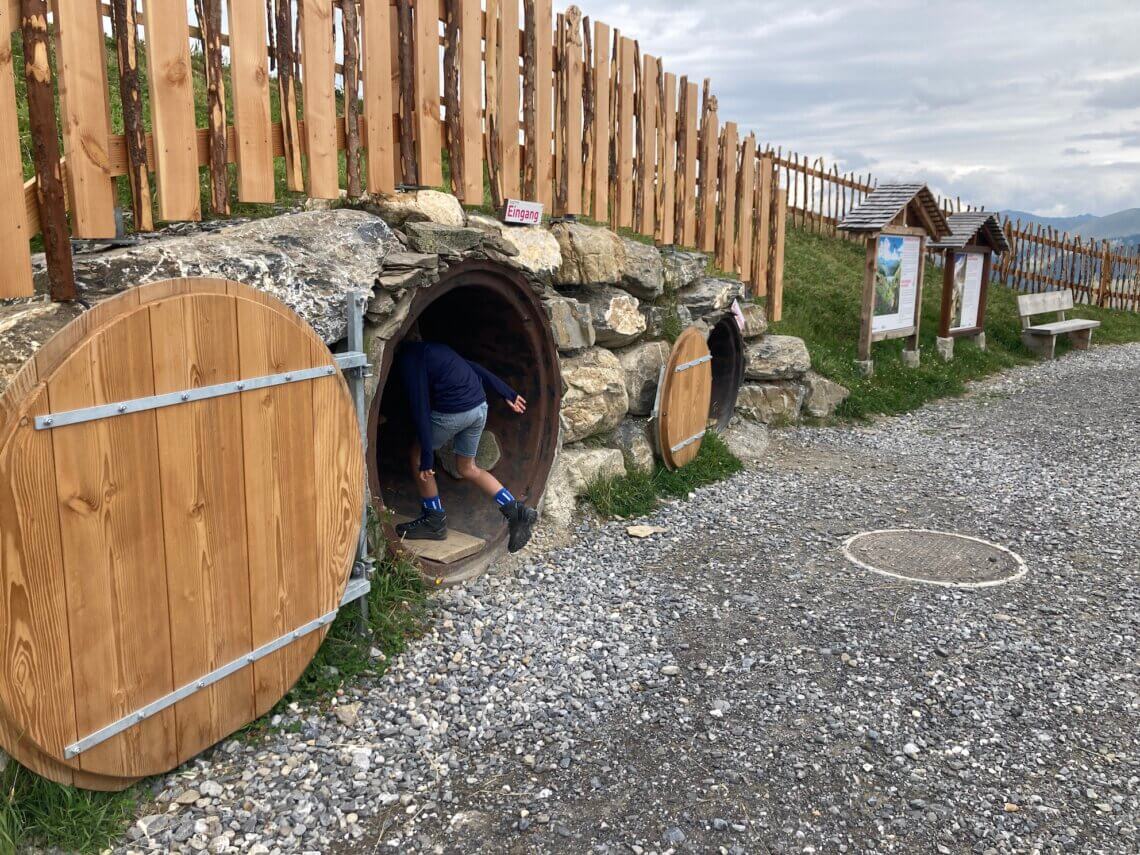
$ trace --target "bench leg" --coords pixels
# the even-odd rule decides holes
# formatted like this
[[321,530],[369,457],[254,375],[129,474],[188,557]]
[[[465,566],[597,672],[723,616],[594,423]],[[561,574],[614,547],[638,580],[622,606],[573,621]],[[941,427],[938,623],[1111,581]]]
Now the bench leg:
[[1023,332],[1022,335],[1022,341],[1025,347],[1043,359],[1053,359],[1055,354],[1055,347],[1056,337],[1048,335],[1041,336]]
[[1089,350],[1091,343],[1093,329],[1086,329],[1072,332],[1068,334],[1071,342],[1074,349],[1081,350]]

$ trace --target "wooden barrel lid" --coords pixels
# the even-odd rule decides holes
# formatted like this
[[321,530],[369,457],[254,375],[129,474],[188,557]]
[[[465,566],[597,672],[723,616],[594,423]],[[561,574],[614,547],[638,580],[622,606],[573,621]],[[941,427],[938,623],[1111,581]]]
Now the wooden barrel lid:
[[[269,710],[295,682],[318,649],[324,626],[292,640],[288,634],[335,611],[344,591],[360,531],[364,496],[362,446],[355,409],[333,357],[318,336],[284,304],[251,288],[225,280],[191,279],[156,283],[128,291],[82,315],[45,344],[0,397],[0,408],[16,414],[0,441],[0,623],[7,627],[0,667],[0,739],[9,752],[46,776],[87,786],[115,789],[138,777],[165,772]],[[75,754],[84,738],[280,638],[284,646]],[[307,378],[135,412],[129,402],[170,393],[294,372]],[[62,413],[114,403],[106,416],[71,424]],[[37,426],[36,417],[53,417],[54,426]]]
[[658,446],[665,465],[670,469],[676,469],[686,464],[696,457],[707,426],[711,397],[712,375],[710,353],[704,336],[694,327],[688,327],[678,338],[664,367],[658,394],[658,411],[656,423]]

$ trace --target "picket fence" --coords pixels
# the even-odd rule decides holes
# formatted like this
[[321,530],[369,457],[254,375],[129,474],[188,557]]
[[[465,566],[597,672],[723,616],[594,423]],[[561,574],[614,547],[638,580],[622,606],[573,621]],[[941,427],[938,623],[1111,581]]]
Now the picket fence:
[[[1113,309],[1140,311],[1140,246],[1125,248],[1106,240],[1084,239],[1037,224],[1024,224],[1002,216],[1002,226],[1012,250],[1001,257],[995,267],[994,276],[1009,287],[1022,292],[1035,292],[1070,289],[1076,301]],[[836,164],[828,167],[822,157],[813,159],[767,146],[764,153],[771,156],[780,175],[779,184],[788,189],[789,225],[832,236],[844,236],[837,227],[847,213],[876,188],[878,182],[869,174],[840,173]],[[944,196],[938,201],[947,214],[964,211],[985,210]]]
[[[770,314],[780,316],[786,193],[780,188],[775,156],[757,151],[756,137],[721,119],[710,83],[667,72],[661,59],[641,52],[638,41],[582,14],[575,5],[554,17],[550,1],[489,0],[228,0],[195,0],[195,22],[181,0],[114,0],[53,0],[51,17],[45,0],[0,0],[0,33],[23,30],[36,177],[22,179],[11,55],[0,52],[0,193],[25,205],[5,205],[0,213],[0,255],[16,260],[0,272],[0,297],[31,294],[28,240],[42,233],[54,298],[74,296],[69,238],[106,238],[115,235],[116,178],[129,182],[135,228],[150,230],[156,221],[200,220],[200,169],[209,175],[211,214],[230,214],[230,164],[236,164],[236,198],[242,202],[274,202],[276,166],[283,160],[287,188],[316,198],[339,199],[343,181],[349,199],[411,187],[446,187],[467,204],[500,206],[508,197],[542,201],[553,215],[584,217],[653,238],[659,244],[693,246],[714,254],[717,268],[740,275],[754,296],[768,296]],[[195,122],[193,44],[204,56],[207,127]],[[112,33],[121,71],[111,87],[104,71],[105,29]],[[149,104],[140,90],[138,51],[147,53]],[[111,132],[112,98],[121,109],[123,133]],[[58,81],[61,129],[56,130],[53,81]],[[271,115],[271,86],[280,106],[278,121]]]

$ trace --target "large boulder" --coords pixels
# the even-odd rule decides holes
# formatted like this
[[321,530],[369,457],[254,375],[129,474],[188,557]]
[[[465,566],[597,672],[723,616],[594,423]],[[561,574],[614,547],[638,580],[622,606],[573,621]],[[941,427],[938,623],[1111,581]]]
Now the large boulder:
[[652,470],[654,462],[653,444],[650,435],[648,422],[643,419],[625,419],[613,433],[610,443],[622,453],[627,469]]
[[663,293],[664,287],[663,265],[661,255],[655,247],[629,239],[623,239],[624,249],[624,258],[620,287],[642,300],[654,300]]
[[805,377],[806,393],[804,404],[804,412],[815,418],[830,418],[851,393],[846,387],[813,372],[808,372]]
[[769,441],[768,428],[762,423],[746,419],[735,418],[721,436],[729,451],[746,465],[754,465],[764,458],[768,449]]
[[612,352],[595,346],[580,354],[560,360],[565,390],[562,401],[563,441],[567,443],[577,442],[591,436],[608,432],[618,426],[628,412],[629,401],[624,372],[618,359]]
[[562,265],[562,254],[558,241],[549,229],[539,226],[508,226],[493,217],[481,214],[469,214],[468,225],[482,230],[497,237],[511,257],[509,263],[543,281],[548,281]]
[[643,337],[651,339],[663,339],[675,340],[680,333],[692,323],[692,317],[687,307],[680,305],[656,305],[642,304],[641,309],[643,315],[646,319],[646,331]]
[[462,227],[465,223],[465,217],[461,204],[455,196],[435,190],[418,190],[374,197],[367,207],[395,227],[403,227],[406,223],[428,221],[454,227]]
[[[385,259],[376,283],[382,291],[398,295],[408,289],[431,284],[438,280],[439,257],[433,254],[400,251],[389,254]],[[373,315],[382,315],[386,313],[380,308],[388,304],[382,301],[383,294],[376,294],[369,308],[369,313]]]
[[754,303],[747,302],[739,304],[744,320],[744,325],[742,331],[742,337],[747,340],[755,339],[764,335],[768,329],[768,323],[764,308]]
[[677,302],[686,306],[694,317],[700,317],[716,312],[722,312],[730,307],[734,299],[740,298],[743,293],[743,287],[739,281],[709,277],[702,277],[694,283],[679,290],[677,294]]
[[778,335],[768,335],[746,347],[745,360],[745,377],[750,380],[775,380],[800,378],[811,369],[810,355],[803,340],[795,337]]
[[802,384],[787,382],[746,384],[741,387],[737,400],[736,409],[743,416],[763,423],[780,425],[798,422],[805,395],[805,388]]
[[611,348],[618,347],[631,343],[639,338],[645,333],[647,326],[646,319],[640,311],[640,303],[636,297],[612,287],[604,286],[591,286],[580,291],[577,295],[580,300],[588,305],[598,345]]
[[625,382],[629,400],[629,412],[634,415],[646,416],[651,414],[655,401],[661,370],[668,359],[671,349],[667,343],[660,341],[652,341],[633,345],[616,352],[625,375]]
[[575,300],[561,296],[552,292],[543,297],[543,301],[557,348],[561,352],[573,352],[595,345],[595,335],[589,307]]
[[460,256],[481,246],[485,232],[475,228],[459,227],[432,222],[407,222],[405,229],[410,247],[416,252],[449,256]]
[[335,343],[346,334],[346,300],[350,293],[371,289],[387,255],[402,248],[385,221],[367,212],[341,208],[328,211],[301,212],[257,220],[205,233],[145,243],[129,249],[75,257],[76,279],[84,285],[84,297],[91,302],[138,285],[163,279],[206,276],[232,279],[266,292],[283,301],[309,322],[326,343]]
[[556,526],[565,528],[570,525],[578,497],[584,495],[589,485],[599,479],[624,475],[626,471],[621,451],[613,448],[597,448],[565,447],[556,460],[540,506],[543,518]]
[[570,287],[597,284],[616,284],[621,282],[624,263],[625,249],[622,238],[607,229],[574,222],[561,222],[553,225],[551,231],[560,246],[562,262],[554,278],[557,285]]
[[681,250],[671,246],[660,251],[663,264],[664,284],[666,288],[672,291],[678,291],[694,283],[703,276],[708,264],[708,257],[705,253]]

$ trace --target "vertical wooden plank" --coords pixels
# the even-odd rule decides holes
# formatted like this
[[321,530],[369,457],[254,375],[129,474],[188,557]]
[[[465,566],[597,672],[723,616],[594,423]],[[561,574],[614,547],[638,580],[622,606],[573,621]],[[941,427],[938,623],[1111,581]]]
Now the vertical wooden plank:
[[754,218],[754,187],[756,168],[756,144],[755,135],[750,133],[745,139],[741,147],[737,203],[737,232],[735,258],[735,269],[743,282],[751,282]]
[[784,257],[788,198],[785,191],[777,191],[777,203],[775,233],[775,252],[771,280],[771,288],[769,293],[768,312],[770,322],[777,322],[782,319]]
[[341,13],[343,44],[343,76],[346,178],[348,199],[358,199],[363,195],[360,105],[361,78],[360,59],[360,24],[357,0],[344,0],[341,5]]
[[677,170],[677,79],[674,73],[664,73],[664,101],[660,113],[664,118],[664,124],[660,131],[664,141],[659,147],[659,155],[664,152],[659,164],[662,197],[663,201],[660,207],[661,217],[658,223],[658,238],[663,245],[670,245],[674,243],[679,232],[679,225],[675,219]]
[[114,237],[116,231],[114,211],[115,197],[109,158],[111,128],[102,18],[99,6],[88,0],[52,0],[54,15],[60,100],[60,116],[66,158],[72,233],[75,237],[90,238]]
[[208,173],[210,180],[210,208],[213,215],[228,216],[230,212],[229,173],[228,167],[229,157],[222,50],[222,0],[195,0],[194,4],[205,55],[204,61],[208,139]]
[[275,199],[274,164],[270,105],[266,9],[261,3],[229,2],[230,65],[238,174],[238,200],[247,203],[272,203]]
[[417,114],[416,90],[415,27],[411,0],[396,0],[396,23],[393,28],[396,40],[394,51],[397,57],[398,72],[395,79],[399,118],[400,179],[404,185],[413,185],[417,183],[417,161],[414,136]]
[[583,74],[581,13],[577,6],[571,6],[566,13],[565,55],[563,60],[566,64],[566,98],[565,109],[562,119],[565,125],[565,139],[564,152],[566,160],[567,192],[567,212],[574,215],[583,214],[582,183],[582,169]]
[[464,177],[462,121],[460,102],[460,44],[461,0],[443,0],[444,14],[443,89],[443,102],[444,120],[442,126],[449,167],[449,191],[458,198],[462,198]]
[[[243,458],[241,402],[233,396],[156,410],[159,461],[162,489],[162,517],[169,592],[174,685],[182,686],[252,650]],[[149,307],[156,395],[241,379],[235,302],[224,295],[205,295],[161,300]],[[252,669],[244,669],[179,703],[177,710],[177,736],[180,755],[186,756],[208,747],[220,734],[235,731],[254,717]]]
[[595,97],[594,135],[592,145],[594,158],[593,195],[590,208],[592,217],[599,222],[608,221],[608,191],[610,168],[610,38],[610,26],[597,21],[594,26],[594,66],[592,70]]
[[111,6],[112,30],[118,62],[120,101],[128,166],[127,173],[135,230],[150,231],[154,229],[150,177],[146,151],[146,143],[139,78],[138,29],[138,13],[135,0],[112,0]]
[[303,110],[308,172],[307,194],[314,198],[339,199],[339,173],[334,86],[335,70],[333,45],[333,0],[305,0],[301,5],[300,22],[301,33]]
[[753,296],[766,296],[768,292],[769,262],[771,247],[771,216],[773,187],[778,183],[779,171],[770,152],[761,157],[759,177],[756,187],[756,202],[755,206],[757,214],[755,249],[753,259]]
[[197,220],[201,219],[192,67],[190,61],[187,4],[169,0],[143,0],[151,112],[160,218],[166,220]]
[[535,63],[535,70],[537,89],[536,113],[537,131],[537,161],[538,199],[549,209],[553,203],[554,163],[552,154],[553,132],[553,49],[552,0],[534,0],[536,23],[537,53]]
[[500,0],[498,21],[499,75],[497,96],[498,104],[500,160],[502,168],[502,185],[504,196],[510,198],[519,196],[521,190],[520,113],[521,106],[519,12],[518,0]]
[[697,158],[699,137],[697,120],[699,89],[697,83],[685,83],[685,109],[680,118],[684,126],[684,171],[682,177],[683,193],[678,196],[684,201],[681,243],[685,246],[691,247],[696,245],[697,235],[696,225],[697,219]]
[[[0,207],[0,256],[6,260],[0,267],[0,298],[31,296],[34,292],[30,260],[29,231],[25,206],[22,202],[24,193],[22,172],[16,165],[22,163],[12,55],[8,41],[0,41],[0,165],[0,197],[9,201]],[[10,17],[8,4],[2,4],[0,8],[0,32],[5,40],[18,23]]]
[[361,6],[363,54],[362,59],[362,71],[364,86],[365,141],[367,161],[367,185],[369,194],[395,193],[395,154],[393,134],[394,105],[392,95],[393,70],[392,65],[390,14],[388,4],[374,4],[366,3]]
[[463,168],[462,200],[468,205],[482,205],[484,200],[483,131],[480,107],[483,103],[481,46],[482,42],[482,18],[479,0],[462,0],[461,7],[460,77]]
[[275,55],[287,185],[290,191],[298,192],[304,189],[301,145],[298,122],[296,66],[297,47],[294,42],[294,27],[293,0],[275,0]]
[[698,224],[698,245],[701,250],[707,252],[714,251],[716,246],[716,224],[719,128],[717,113],[717,98],[709,93],[709,80],[705,79],[703,90],[701,131],[700,170],[700,216]]
[[[63,560],[71,636],[78,733],[90,733],[173,690],[168,596],[163,530],[156,523],[162,516],[161,485],[152,477],[157,468],[158,444],[154,410],[63,428],[52,432]],[[68,410],[152,395],[154,391],[150,326],[146,311],[125,316],[70,357],[47,384],[52,411]],[[168,709],[79,756],[82,768],[116,776],[134,768],[169,768],[175,760],[175,710]]]
[[637,151],[638,191],[641,197],[641,217],[637,225],[638,231],[645,236],[654,236],[656,228],[656,199],[657,119],[657,78],[658,62],[655,56],[645,54],[642,59],[642,84],[638,94],[640,102],[640,118],[637,137]]
[[501,129],[502,119],[499,113],[499,94],[502,72],[501,65],[501,47],[499,41],[499,0],[487,0],[486,17],[486,35],[484,85],[485,94],[485,131],[484,135],[487,169],[487,180],[491,206],[496,210],[504,204],[504,192]]
[[619,43],[618,93],[618,125],[616,132],[617,222],[620,227],[633,227],[633,151],[635,143],[633,114],[634,110],[634,40],[622,36]]
[[[253,644],[258,647],[314,618],[311,598],[288,597],[287,591],[315,591],[317,486],[311,480],[306,490],[282,492],[279,488],[284,468],[315,472],[312,383],[295,383],[241,394],[244,467],[247,495],[271,498],[247,509],[247,517]],[[304,368],[313,364],[310,351],[297,352],[291,321],[250,301],[238,301],[240,363],[243,376],[260,376]],[[312,634],[253,664],[256,714],[260,715],[273,706],[315,652],[320,634]]]
[[416,152],[419,171],[418,180],[421,185],[436,187],[442,185],[440,95],[440,81],[439,6],[436,0],[420,0],[415,5],[415,106]]
[[736,229],[736,198],[737,194],[736,177],[738,150],[738,133],[736,124],[728,121],[723,130],[720,149],[719,186],[718,208],[719,212],[718,235],[718,265],[722,270],[731,271],[734,265]]

